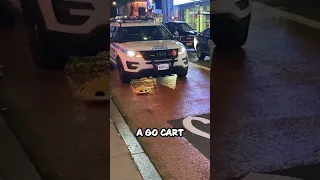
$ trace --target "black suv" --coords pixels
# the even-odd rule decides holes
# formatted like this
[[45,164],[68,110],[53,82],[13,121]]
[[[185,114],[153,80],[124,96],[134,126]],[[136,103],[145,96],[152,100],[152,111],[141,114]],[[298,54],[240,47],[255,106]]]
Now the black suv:
[[8,0],[1,0],[1,7],[11,7],[7,4],[9,3],[23,12],[24,18],[26,23],[29,28],[31,49],[32,51],[34,61],[37,66],[43,68],[63,68],[69,56],[88,56],[95,55],[101,51],[109,50],[109,27],[110,15],[109,11],[110,5],[110,1],[96,0],[75,0],[71,1],[59,0]]
[[175,22],[165,22],[163,23],[171,33],[175,36],[179,38],[178,40],[182,43],[188,48],[193,48],[194,36],[198,35],[197,34],[197,32],[193,29],[185,22],[177,21],[173,21]]
[[200,60],[204,60],[206,56],[210,56],[210,28],[207,28],[196,36],[194,42],[195,42],[194,44],[197,55],[197,56],[199,59]]

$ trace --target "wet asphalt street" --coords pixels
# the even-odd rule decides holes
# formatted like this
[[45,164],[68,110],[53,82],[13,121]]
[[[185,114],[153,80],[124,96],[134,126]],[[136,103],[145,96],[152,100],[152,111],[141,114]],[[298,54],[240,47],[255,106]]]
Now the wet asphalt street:
[[[271,172],[304,178],[310,180],[316,180],[320,179],[320,124],[320,52],[320,30],[297,23],[284,17],[280,17],[276,13],[272,13],[259,4],[254,3],[248,43],[241,49],[230,52],[215,48],[214,51],[211,72],[211,133],[211,166],[212,170],[211,179],[220,180],[239,177],[249,172]],[[297,166],[301,167],[289,169]]]
[[206,68],[210,68],[210,57],[208,56],[206,56],[205,60],[200,60],[198,59],[194,49],[189,49],[188,52],[188,56],[190,60],[190,62],[195,63],[193,64],[199,65]]
[[[85,104],[73,96],[75,92],[85,80],[89,80],[95,77],[91,75],[85,76],[88,73],[75,73],[69,72],[70,67],[66,67],[66,71],[43,71],[36,68],[33,63],[29,48],[29,44],[26,27],[24,27],[20,16],[17,13],[18,20],[15,27],[11,29],[0,28],[0,63],[3,67],[4,78],[0,80],[0,108],[3,112],[3,117],[21,143],[24,149],[44,180],[104,180],[109,177],[109,104],[101,104],[97,106]],[[11,162],[1,162],[1,166]]]
[[[138,140],[163,179],[207,180],[210,176],[210,141],[209,137],[210,129],[210,71],[201,68],[191,63],[188,74],[186,79],[177,79],[176,75],[167,77],[135,80],[128,84],[122,84],[119,79],[117,70],[111,71],[110,76],[113,100],[129,125],[131,131],[135,134],[138,128],[146,129],[147,128],[156,128],[159,130],[162,128],[184,128],[185,130],[183,137],[139,137]],[[150,93],[142,95],[137,95],[135,91],[142,89],[149,89]],[[189,52],[190,61],[197,61],[194,52]],[[187,123],[190,119],[192,123]],[[195,132],[194,128],[198,129]]]

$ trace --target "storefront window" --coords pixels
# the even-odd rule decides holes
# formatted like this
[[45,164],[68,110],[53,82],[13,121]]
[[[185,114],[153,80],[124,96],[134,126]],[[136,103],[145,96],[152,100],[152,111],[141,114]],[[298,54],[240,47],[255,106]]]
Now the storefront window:
[[194,13],[195,8],[194,7],[186,8],[181,9],[181,13],[183,16],[181,20],[182,20],[189,24],[192,28],[196,29],[196,31],[200,32],[206,29],[210,24],[210,6],[207,5],[203,6],[198,6],[195,11],[200,13],[196,15],[198,16],[195,19]]
[[199,26],[197,30],[200,32],[204,30],[208,27],[209,27],[210,23],[210,7],[208,6],[203,6],[201,7],[200,8],[200,13],[198,26]]

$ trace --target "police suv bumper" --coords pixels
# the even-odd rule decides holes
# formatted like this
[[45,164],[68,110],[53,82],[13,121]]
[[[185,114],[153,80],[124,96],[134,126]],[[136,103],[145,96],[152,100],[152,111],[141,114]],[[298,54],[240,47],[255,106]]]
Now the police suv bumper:
[[188,71],[188,67],[179,66],[175,66],[168,70],[163,70],[149,69],[143,69],[137,72],[123,72],[127,75],[131,77],[129,78],[136,79],[137,79],[145,77],[163,77],[169,75],[178,74],[186,71],[187,69]]

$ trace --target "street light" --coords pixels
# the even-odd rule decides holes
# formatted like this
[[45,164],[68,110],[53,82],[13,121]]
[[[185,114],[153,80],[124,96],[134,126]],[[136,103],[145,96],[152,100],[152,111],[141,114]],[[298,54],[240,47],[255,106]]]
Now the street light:
[[125,7],[125,5],[120,4],[114,1],[112,4],[115,6]]
[[[126,9],[125,5],[119,4],[115,1],[112,2],[112,3],[115,7],[119,6],[119,7],[123,8],[124,11],[126,11]],[[117,10],[117,15],[119,12],[118,11],[118,7]]]

